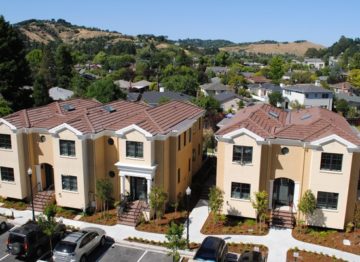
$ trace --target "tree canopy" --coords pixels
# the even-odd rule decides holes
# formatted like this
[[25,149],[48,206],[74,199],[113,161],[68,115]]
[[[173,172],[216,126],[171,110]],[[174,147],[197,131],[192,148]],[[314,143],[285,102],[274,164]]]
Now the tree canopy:
[[111,79],[107,78],[103,79],[101,79],[94,82],[88,87],[86,94],[87,97],[97,99],[99,102],[106,103],[116,100],[120,98],[125,98],[126,96],[113,82]]

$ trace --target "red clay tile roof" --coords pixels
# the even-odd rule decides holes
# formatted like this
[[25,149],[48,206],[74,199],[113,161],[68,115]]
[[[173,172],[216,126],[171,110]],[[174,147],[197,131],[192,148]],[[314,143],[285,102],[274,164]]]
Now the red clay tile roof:
[[360,138],[342,116],[328,110],[317,107],[296,111],[287,112],[271,106],[267,104],[260,104],[240,110],[233,118],[216,133],[218,135],[224,135],[240,128],[245,128],[266,139],[271,138],[276,138],[298,140],[306,142],[311,142],[330,135],[335,134],[343,138],[356,145],[360,145]]
[[[97,133],[106,130],[115,131],[133,124],[137,125],[152,134],[165,134],[170,131],[172,127],[187,119],[191,119],[203,113],[203,109],[186,102],[172,101],[153,108],[143,104],[120,100],[109,103],[105,105],[95,101],[83,99],[75,99],[59,102],[55,102],[45,106],[18,111],[3,118],[12,124],[17,128],[41,128],[49,130],[61,124],[66,123],[85,134],[92,133]],[[105,106],[110,106],[113,112],[106,110]],[[70,106],[71,110],[66,110]]]

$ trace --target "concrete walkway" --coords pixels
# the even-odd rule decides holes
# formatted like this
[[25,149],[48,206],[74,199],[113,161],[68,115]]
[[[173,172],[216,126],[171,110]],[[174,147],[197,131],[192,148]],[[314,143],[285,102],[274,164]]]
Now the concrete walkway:
[[[271,228],[269,232],[266,236],[238,235],[218,235],[228,242],[237,242],[259,244],[267,246],[269,250],[268,261],[271,262],[277,262],[286,261],[286,254],[288,249],[296,247],[310,251],[327,254],[331,256],[335,255],[337,257],[349,261],[360,261],[360,256],[353,254],[321,246],[298,241],[291,236],[291,229],[281,229]],[[135,237],[157,241],[165,241],[165,236],[162,234],[151,233],[138,231],[133,227],[123,225],[107,226],[100,225],[67,219],[62,219],[65,224],[81,228],[91,226],[95,226],[104,229],[109,237],[113,238],[115,242],[122,242],[129,237]],[[207,200],[200,200],[190,214],[190,220],[189,229],[191,242],[201,242],[207,236],[200,233],[200,231],[207,218],[209,210]],[[16,225],[22,225],[32,218],[32,212],[27,210],[23,211],[12,210],[0,207],[0,214],[11,215],[13,211],[14,220],[8,221]],[[193,252],[180,252],[184,255],[192,256]]]

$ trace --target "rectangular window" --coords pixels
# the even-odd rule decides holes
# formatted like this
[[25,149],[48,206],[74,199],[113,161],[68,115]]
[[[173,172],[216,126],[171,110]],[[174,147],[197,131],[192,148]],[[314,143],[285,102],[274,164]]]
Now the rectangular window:
[[60,155],[65,156],[75,156],[75,141],[67,140],[60,140]]
[[7,149],[11,149],[11,136],[6,134],[0,134],[0,148]]
[[143,142],[127,141],[126,142],[126,156],[129,157],[139,158],[143,158]]
[[14,181],[14,172],[13,168],[4,167],[0,167],[1,179],[3,181],[15,182]]
[[180,182],[180,169],[179,167],[177,175],[177,180],[179,184]]
[[244,199],[248,200],[249,198],[250,200],[250,184],[241,183],[237,183],[233,182],[231,184],[231,198]]
[[61,176],[62,180],[62,189],[65,190],[72,191],[76,191],[78,190],[77,185],[77,177],[75,176],[63,175]]
[[190,173],[191,169],[191,160],[189,157],[188,162],[188,170]]
[[198,145],[198,154],[200,157],[200,142]]
[[233,146],[233,162],[239,162],[243,164],[250,163],[252,163],[252,153],[253,149],[252,147],[242,146]]
[[201,128],[201,118],[199,118],[199,120],[198,125],[200,131]]
[[192,128],[190,128],[189,131],[189,144],[191,142],[192,138]]
[[329,94],[322,94],[322,98],[329,98]]
[[319,191],[317,195],[317,208],[326,209],[332,209],[336,210],[337,209],[338,197],[338,193],[323,192]]
[[182,150],[181,149],[181,135],[179,135],[178,138],[178,151]]
[[186,130],[184,133],[184,146],[186,146]]
[[326,153],[322,153],[321,158],[321,164],[320,169],[323,170],[337,171],[341,171],[342,167],[342,160],[343,156],[342,154]]

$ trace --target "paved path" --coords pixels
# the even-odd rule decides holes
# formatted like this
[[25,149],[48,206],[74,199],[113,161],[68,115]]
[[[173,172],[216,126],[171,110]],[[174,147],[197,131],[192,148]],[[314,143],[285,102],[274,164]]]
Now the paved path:
[[[229,242],[238,242],[260,244],[267,246],[269,249],[268,262],[277,262],[286,261],[286,253],[288,249],[296,247],[310,251],[327,254],[331,256],[335,255],[336,257],[344,259],[348,261],[360,261],[360,256],[346,252],[317,245],[303,242],[297,240],[292,237],[290,229],[281,229],[271,228],[269,232],[266,236],[238,235],[220,235],[219,237],[225,238]],[[151,233],[138,231],[133,227],[122,225],[109,226],[97,225],[85,222],[66,219],[62,219],[65,224],[81,228],[89,226],[94,226],[99,227],[105,230],[108,236],[114,239],[114,241],[121,243],[128,237],[135,237],[157,241],[165,241],[165,236],[162,234]],[[208,200],[200,200],[190,214],[190,222],[189,229],[191,242],[201,242],[207,236],[200,233],[202,226],[205,222],[208,215]],[[3,208],[0,207],[0,214],[10,215],[13,211],[15,219],[11,222],[15,225],[21,225],[28,221],[32,217],[31,210],[20,211]],[[183,251],[182,255],[191,255],[194,253]]]

